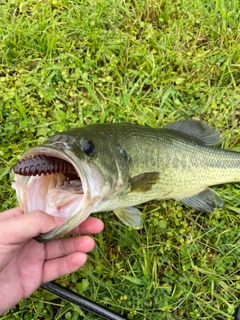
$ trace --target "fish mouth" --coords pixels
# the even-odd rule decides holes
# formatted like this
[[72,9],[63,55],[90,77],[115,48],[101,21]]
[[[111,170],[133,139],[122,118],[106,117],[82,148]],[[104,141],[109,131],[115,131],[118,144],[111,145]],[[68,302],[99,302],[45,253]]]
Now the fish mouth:
[[17,197],[23,213],[39,210],[44,211],[53,216],[65,219],[61,225],[46,233],[38,235],[35,239],[40,242],[47,242],[58,238],[64,235],[73,229],[87,218],[102,199],[101,191],[104,184],[104,180],[102,174],[96,166],[79,159],[72,150],[63,148],[57,149],[47,146],[39,146],[28,150],[22,157],[20,161],[14,166],[13,170],[15,174],[12,186],[16,191]]

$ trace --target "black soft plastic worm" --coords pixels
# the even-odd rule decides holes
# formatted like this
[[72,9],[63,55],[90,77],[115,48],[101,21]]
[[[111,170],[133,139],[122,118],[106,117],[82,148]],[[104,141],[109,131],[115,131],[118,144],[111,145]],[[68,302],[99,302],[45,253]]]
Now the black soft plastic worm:
[[19,161],[13,168],[14,173],[17,174],[24,176],[34,176],[44,174],[42,175],[61,173],[70,178],[72,176],[76,176],[76,172],[73,166],[68,162],[62,159],[56,158],[43,155],[35,155]]

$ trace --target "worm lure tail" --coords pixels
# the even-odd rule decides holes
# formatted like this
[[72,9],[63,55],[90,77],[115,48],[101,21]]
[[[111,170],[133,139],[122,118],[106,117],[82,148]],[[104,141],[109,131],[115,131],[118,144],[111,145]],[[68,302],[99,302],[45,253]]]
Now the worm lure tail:
[[20,160],[13,168],[14,173],[17,174],[24,176],[34,176],[44,174],[42,175],[61,173],[68,177],[72,175],[76,175],[76,172],[73,166],[68,162],[62,159],[41,155],[37,155],[24,159]]

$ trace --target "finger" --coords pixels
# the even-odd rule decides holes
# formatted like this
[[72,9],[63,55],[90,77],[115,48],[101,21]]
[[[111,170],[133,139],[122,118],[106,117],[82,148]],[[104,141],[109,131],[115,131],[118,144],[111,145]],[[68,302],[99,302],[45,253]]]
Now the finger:
[[82,252],[86,253],[94,249],[94,241],[91,237],[87,236],[82,236],[80,237],[70,238],[60,239],[50,242],[46,244],[46,260],[53,259],[61,257],[66,256],[75,252]]
[[25,241],[34,237],[41,233],[45,233],[49,231],[58,226],[60,221],[56,222],[55,218],[53,216],[49,215],[44,212],[40,211],[33,211],[33,212],[25,214],[20,215],[14,218],[6,220],[2,220],[0,223],[0,233],[2,236],[1,238],[2,242],[9,244],[14,244]]
[[81,267],[86,261],[88,256],[84,253],[79,252],[75,252],[65,257],[46,261],[44,264],[43,271],[43,283],[51,281],[59,277],[75,271]]
[[17,208],[13,208],[4,212],[0,213],[0,221],[2,220],[6,220],[12,218],[23,214],[21,208],[19,207],[15,207]]
[[104,229],[104,225],[102,221],[96,218],[92,217],[89,217],[77,227],[73,229],[70,233],[71,234],[96,234],[100,232]]

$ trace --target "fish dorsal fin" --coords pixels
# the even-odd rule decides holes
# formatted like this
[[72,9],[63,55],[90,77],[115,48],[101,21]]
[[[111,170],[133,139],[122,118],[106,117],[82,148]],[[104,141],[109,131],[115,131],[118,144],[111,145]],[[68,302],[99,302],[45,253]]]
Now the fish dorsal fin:
[[183,133],[189,136],[196,138],[202,142],[204,144],[208,146],[215,145],[219,143],[221,139],[220,137],[220,133],[218,129],[211,127],[205,123],[201,121],[195,120],[184,120],[186,121],[182,121],[170,124],[164,127],[164,129],[172,130]]
[[220,208],[223,206],[224,202],[222,198],[213,190],[209,188],[207,188],[207,189],[193,196],[186,198],[179,199],[180,201],[197,210],[207,212],[211,212],[216,208]]

